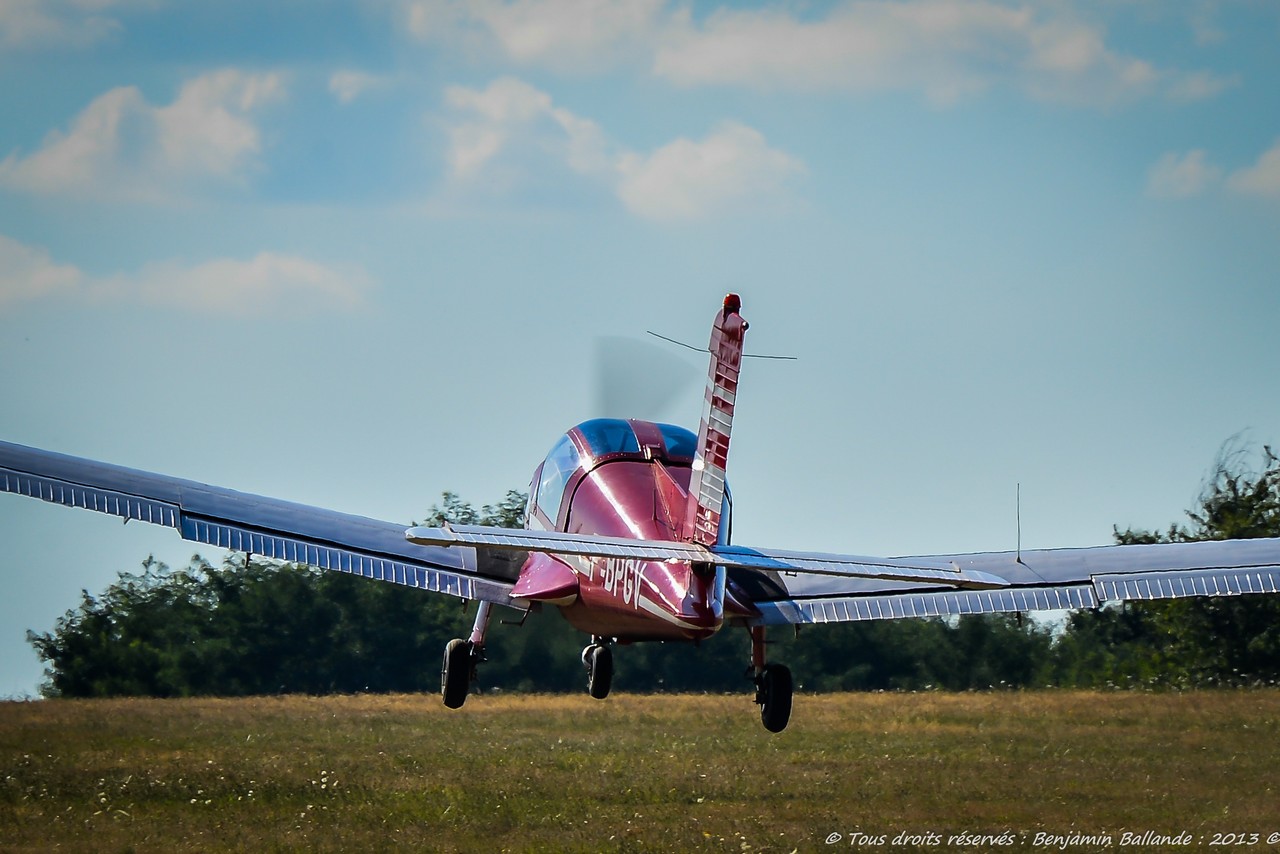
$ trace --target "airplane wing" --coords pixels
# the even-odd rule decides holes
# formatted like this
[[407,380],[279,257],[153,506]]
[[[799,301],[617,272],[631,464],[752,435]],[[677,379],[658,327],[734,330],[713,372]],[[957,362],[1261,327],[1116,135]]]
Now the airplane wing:
[[480,553],[470,548],[425,548],[405,541],[405,524],[379,521],[8,443],[0,441],[0,490],[56,503],[177,529],[184,539],[276,559],[297,562],[445,594],[524,609],[508,596],[524,556],[512,553]]
[[1138,600],[1280,592],[1280,538],[1183,543],[1130,545],[928,556],[919,560],[952,562],[966,572],[990,573],[1007,580],[1003,587],[980,590],[947,590],[920,584],[884,584],[836,581],[816,577],[730,570],[730,580],[760,610],[763,624],[814,623],[1024,611],[1094,608],[1108,601]]
[[7,443],[0,441],[0,490],[176,529],[185,539],[282,560],[293,561],[456,596],[521,608],[509,595],[527,551],[602,557],[705,562],[726,566],[734,596],[755,606],[762,624],[810,623],[1094,607],[1105,601],[1280,592],[1280,538],[1228,541],[886,558],[652,541],[473,526],[408,529],[403,526]]

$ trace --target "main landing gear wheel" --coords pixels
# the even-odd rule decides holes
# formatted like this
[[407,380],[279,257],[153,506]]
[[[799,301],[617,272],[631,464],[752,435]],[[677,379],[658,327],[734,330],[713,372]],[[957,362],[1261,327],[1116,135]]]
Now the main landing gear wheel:
[[444,652],[441,679],[441,689],[444,705],[453,709],[460,708],[464,703],[468,694],[475,667],[473,644],[467,640],[455,639],[449,642]]
[[761,706],[761,717],[763,725],[768,731],[776,733],[784,730],[788,723],[792,705],[793,684],[790,671],[786,666],[778,664],[767,664],[756,678],[757,692],[755,702]]
[[483,600],[478,606],[470,638],[466,640],[460,639],[451,640],[447,645],[444,653],[441,676],[441,693],[445,707],[456,709],[464,704],[479,663],[484,660],[485,635],[490,622],[491,604]]
[[609,694],[613,672],[612,655],[611,650],[608,646],[598,643],[594,643],[583,650],[583,661],[588,673],[588,694],[595,699],[604,699]]

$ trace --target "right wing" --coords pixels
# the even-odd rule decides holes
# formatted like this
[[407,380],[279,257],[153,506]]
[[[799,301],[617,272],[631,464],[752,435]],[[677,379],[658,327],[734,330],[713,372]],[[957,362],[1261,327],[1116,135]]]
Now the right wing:
[[297,562],[473,600],[480,600],[525,609],[509,596],[523,557],[514,553],[480,553],[470,548],[430,548],[405,542],[405,525],[379,521],[8,443],[0,441],[0,490],[65,505],[177,529],[184,539],[276,559]]

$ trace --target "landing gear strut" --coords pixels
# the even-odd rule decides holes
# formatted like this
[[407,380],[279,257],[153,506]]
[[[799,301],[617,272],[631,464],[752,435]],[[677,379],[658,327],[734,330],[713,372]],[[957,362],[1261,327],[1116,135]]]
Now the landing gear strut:
[[761,717],[764,727],[771,732],[780,732],[786,728],[791,711],[793,688],[791,673],[785,665],[765,662],[765,628],[749,627],[752,643],[752,666],[749,672],[756,687],[755,703],[761,706]]
[[471,634],[467,640],[455,639],[449,642],[444,652],[441,677],[441,692],[444,704],[448,708],[460,708],[464,703],[476,674],[477,665],[483,660],[484,641],[489,622],[491,605],[487,602],[480,602]]
[[587,684],[589,695],[596,699],[605,699],[610,691],[613,672],[612,655],[610,647],[605,644],[602,638],[593,636],[593,642],[583,650],[582,659],[588,675]]

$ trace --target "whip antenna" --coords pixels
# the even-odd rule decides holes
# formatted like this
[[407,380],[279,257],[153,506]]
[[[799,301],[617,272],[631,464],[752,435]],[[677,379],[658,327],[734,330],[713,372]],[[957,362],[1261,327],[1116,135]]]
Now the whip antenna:
[[1020,482],[1016,482],[1016,562],[1022,565],[1020,550],[1021,538],[1020,515]]
[[[706,348],[700,348],[660,334],[651,330],[646,330],[647,334],[696,352],[703,353],[711,352]],[[777,355],[770,355],[743,353],[741,358],[751,358],[781,360],[798,360],[797,356]]]

